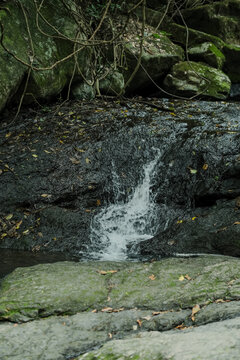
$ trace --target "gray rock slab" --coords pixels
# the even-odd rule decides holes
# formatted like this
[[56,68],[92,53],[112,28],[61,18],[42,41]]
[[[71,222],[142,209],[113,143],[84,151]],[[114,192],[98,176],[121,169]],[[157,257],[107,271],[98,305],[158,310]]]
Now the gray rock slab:
[[182,311],[175,313],[167,313],[154,316],[148,311],[129,310],[116,313],[81,313],[70,316],[54,316],[50,318],[38,320],[22,324],[0,323],[0,360],[12,359],[16,360],[45,359],[51,360],[58,359],[64,359],[77,355],[101,345],[112,338],[123,336],[141,331],[160,328],[164,330],[170,329],[183,321],[189,315],[189,311]]
[[74,314],[81,311],[97,311],[108,308],[112,311],[123,309],[134,309],[156,311],[190,309],[197,304],[202,307],[218,299],[231,300],[238,300],[240,296],[240,264],[238,259],[229,257],[208,255],[195,258],[171,258],[149,263],[128,263],[100,262],[84,263],[62,262],[51,264],[42,264],[27,268],[19,268],[9,275],[2,281],[0,291],[0,319],[18,322],[24,322],[41,317],[45,317],[57,314]]
[[95,359],[102,360],[108,359],[121,360],[136,359],[147,360],[154,360],[167,359],[178,360],[207,359],[216,360],[239,359],[240,343],[240,334],[239,330],[240,322],[240,317],[232,320],[226,320],[219,323],[210,324],[196,328],[191,328],[181,331],[177,330],[173,330],[163,333],[155,332],[143,333],[121,340],[115,340],[106,344],[100,349],[80,356],[77,360],[91,360]]

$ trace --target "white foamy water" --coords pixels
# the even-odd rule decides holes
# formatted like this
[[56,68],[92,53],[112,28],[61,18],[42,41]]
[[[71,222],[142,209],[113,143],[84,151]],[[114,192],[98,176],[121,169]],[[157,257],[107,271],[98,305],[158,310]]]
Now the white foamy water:
[[[160,158],[160,153],[158,152],[157,157],[143,168],[143,177],[130,198],[125,202],[118,202],[110,205],[102,209],[94,218],[91,225],[91,232],[90,239],[93,250],[89,254],[92,258],[100,260],[109,260],[113,261],[124,260],[127,258],[127,244],[135,244],[143,240],[153,237],[157,230],[157,211],[153,195],[151,191],[152,180],[154,176],[156,165]],[[115,197],[118,199],[117,188],[120,193],[120,179],[113,166],[113,176]]]

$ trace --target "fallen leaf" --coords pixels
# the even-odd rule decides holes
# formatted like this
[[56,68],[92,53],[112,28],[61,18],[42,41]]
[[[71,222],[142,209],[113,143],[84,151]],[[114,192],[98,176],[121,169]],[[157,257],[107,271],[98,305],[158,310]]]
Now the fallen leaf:
[[89,209],[85,209],[85,212],[90,213],[92,211]]
[[47,150],[44,150],[45,153],[50,154],[51,154],[51,152]]
[[184,277],[186,278],[184,279],[191,280],[191,278],[187,273]]
[[46,198],[48,198],[52,196],[49,194],[41,194],[41,197]]
[[196,174],[197,172],[197,170],[195,169],[191,169],[190,167],[190,173],[192,174]]
[[237,221],[232,224],[234,225],[240,225],[240,221]]
[[183,220],[179,220],[178,219],[177,224],[183,223]]
[[73,157],[69,158],[73,165],[74,164],[79,164],[80,162],[80,160],[78,160],[75,158],[71,158]]
[[111,307],[108,307],[101,309],[101,312],[113,312],[113,309]]
[[108,336],[111,340],[113,336],[111,333],[108,333]]
[[12,133],[10,132],[5,135],[6,138],[10,137]]
[[94,313],[97,313],[97,309],[95,309],[90,312]]
[[199,312],[201,310],[199,305],[197,304],[192,308],[192,312],[191,317],[192,321],[195,321],[195,314]]
[[153,274],[149,276],[149,279],[153,281],[156,280],[156,276]]
[[88,158],[85,159],[86,164],[89,164],[90,163],[90,159]]
[[218,299],[214,302],[217,303],[224,303],[226,301],[222,299]]
[[22,224],[22,220],[20,220],[20,221],[16,223],[15,228],[18,229],[19,229],[21,224]]
[[202,168],[202,169],[206,171],[208,168],[208,164],[204,164]]
[[185,326],[183,323],[175,327],[175,329],[182,330],[184,330],[188,328],[189,327]]
[[112,313],[113,312],[116,313],[120,312],[124,310],[123,306],[122,308],[117,309],[113,309]]
[[198,217],[193,217],[192,219],[193,221]]
[[102,275],[111,274],[116,273],[119,271],[117,270],[106,270],[108,271],[100,270],[96,271]]
[[28,229],[24,231],[23,230],[23,235],[25,235],[29,234],[29,229]]
[[37,156],[39,155],[33,154],[31,155],[35,158],[39,157]]
[[13,216],[13,214],[10,214],[6,216],[5,217],[6,220],[10,220]]
[[137,325],[133,325],[133,331],[137,331],[138,327]]
[[184,281],[185,277],[182,275],[177,279],[180,281]]
[[97,206],[100,206],[101,204],[101,200],[99,199],[98,198],[96,202]]
[[138,318],[137,322],[140,328],[142,325],[142,321],[139,319]]
[[3,172],[0,168],[0,176]]

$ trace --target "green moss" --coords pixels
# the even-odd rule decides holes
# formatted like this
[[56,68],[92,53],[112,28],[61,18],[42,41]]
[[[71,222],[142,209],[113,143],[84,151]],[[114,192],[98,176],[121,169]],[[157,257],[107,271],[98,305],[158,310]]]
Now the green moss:
[[214,68],[203,64],[190,61],[192,62],[181,62],[173,66],[171,73],[165,78],[164,83],[168,90],[178,94],[191,95],[195,95],[200,94],[203,96],[219,99],[226,99],[230,93],[231,82],[227,75],[220,70]]

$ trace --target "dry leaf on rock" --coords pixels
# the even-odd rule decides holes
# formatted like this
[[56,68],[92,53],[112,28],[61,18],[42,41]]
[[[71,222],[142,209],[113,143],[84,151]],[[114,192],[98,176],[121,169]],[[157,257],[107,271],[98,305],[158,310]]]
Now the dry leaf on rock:
[[192,308],[192,312],[191,317],[192,321],[195,321],[195,314],[199,312],[201,310],[199,305],[197,304]]
[[153,274],[149,276],[149,279],[153,281],[156,280],[156,276]]

